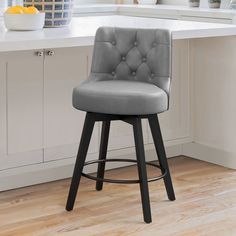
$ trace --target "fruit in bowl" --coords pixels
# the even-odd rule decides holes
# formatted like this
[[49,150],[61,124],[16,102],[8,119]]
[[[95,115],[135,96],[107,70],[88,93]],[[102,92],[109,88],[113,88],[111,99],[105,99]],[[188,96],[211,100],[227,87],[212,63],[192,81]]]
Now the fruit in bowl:
[[37,8],[33,6],[25,7],[17,5],[18,6],[9,7],[6,11],[7,14],[38,14],[39,12]]
[[43,28],[45,19],[45,13],[40,13],[37,8],[36,8],[32,6],[27,7],[19,6],[12,6],[14,7],[9,7],[4,14],[4,19],[5,25],[8,30],[38,30]]
[[5,13],[10,14],[23,14],[24,13],[23,9],[25,8],[21,6],[12,6],[14,7],[9,7],[6,11]]
[[39,12],[37,8],[33,6],[29,6],[31,7],[24,7],[23,12],[24,10],[24,14],[38,14]]

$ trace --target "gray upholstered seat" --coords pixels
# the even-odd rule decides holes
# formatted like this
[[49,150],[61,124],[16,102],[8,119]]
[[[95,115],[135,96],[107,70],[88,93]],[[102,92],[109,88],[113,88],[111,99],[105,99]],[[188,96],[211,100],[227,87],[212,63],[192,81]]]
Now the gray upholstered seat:
[[[168,105],[168,98],[166,92],[156,86],[147,83],[141,82],[137,82],[121,80],[113,80],[109,81],[99,81],[93,82],[87,81],[79,87],[74,90],[75,98],[73,103],[75,108],[85,111],[89,111],[98,113],[121,114],[131,115],[134,114],[152,114],[162,112],[166,110]],[[79,99],[76,98],[79,96]]]
[[[94,51],[91,72],[89,78],[73,91],[73,106],[77,109],[82,110],[87,112],[82,133],[69,193],[66,208],[69,211],[73,210],[76,196],[82,175],[83,176],[96,181],[96,190],[100,191],[103,187],[103,182],[126,184],[129,183],[139,183],[140,188],[144,220],[147,224],[152,222],[149,194],[148,185],[148,181],[155,181],[163,178],[169,200],[174,201],[175,197],[161,132],[157,114],[168,109],[171,68],[171,38],[170,34],[167,30],[145,29],[134,29],[112,28],[103,27],[98,29],[96,34]],[[110,125],[112,120],[120,120],[130,124],[133,128],[139,179],[137,180],[114,180],[104,178],[105,168],[105,162],[136,162],[132,159],[107,159],[107,153]],[[155,146],[159,161],[159,165],[153,165],[161,170],[162,176],[148,180],[147,175],[141,119],[148,119]],[[99,153],[99,159],[91,162],[85,162],[95,122],[102,122],[101,137]],[[98,163],[97,177],[83,173],[83,166]]]
[[98,29],[95,40],[95,44],[91,72],[89,78],[78,87],[74,89],[73,96],[73,103],[74,107],[80,110],[91,112],[110,114],[131,115],[135,115],[156,114],[167,110],[168,106],[171,69],[170,57],[171,49],[171,37],[169,31],[160,29],[130,29],[103,27]]

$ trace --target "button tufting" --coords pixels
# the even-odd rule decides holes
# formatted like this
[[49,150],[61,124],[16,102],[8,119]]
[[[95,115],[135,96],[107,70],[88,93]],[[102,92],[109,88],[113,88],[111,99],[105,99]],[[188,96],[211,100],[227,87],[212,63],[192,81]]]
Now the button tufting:
[[122,58],[122,61],[125,61],[126,59],[126,57],[124,55]]
[[114,70],[111,74],[114,76],[115,74]]
[[134,45],[135,46],[139,45],[138,44],[135,40]]
[[116,45],[116,42],[114,41],[112,41],[112,45]]
[[154,41],[153,46],[156,47],[157,45],[156,41],[155,43]]
[[155,76],[153,72],[151,75],[152,78]]
[[142,59],[143,62],[146,62],[147,60],[144,56]]
[[132,71],[132,75],[135,76],[136,74],[135,70],[133,73]]

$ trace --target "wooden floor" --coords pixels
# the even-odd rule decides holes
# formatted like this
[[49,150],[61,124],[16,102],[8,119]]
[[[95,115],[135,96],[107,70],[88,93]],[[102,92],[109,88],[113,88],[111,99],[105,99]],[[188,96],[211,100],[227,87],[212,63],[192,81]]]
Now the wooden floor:
[[[139,185],[121,185],[105,184],[103,191],[97,193],[94,189],[95,184],[92,180],[83,179],[74,212],[64,211],[70,180],[66,180],[0,193],[0,236],[32,236],[36,235],[49,236],[53,235],[80,236],[94,235],[101,236],[127,236],[131,235],[158,236],[193,236],[197,235],[216,236],[236,236],[236,171],[188,158],[184,157],[177,157],[169,160],[177,199],[175,202],[168,201],[162,181],[149,183],[153,221],[152,225],[143,223],[139,191]],[[129,178],[136,177],[136,167],[132,166],[107,172],[107,176]],[[149,167],[149,176],[155,176],[156,169]]]

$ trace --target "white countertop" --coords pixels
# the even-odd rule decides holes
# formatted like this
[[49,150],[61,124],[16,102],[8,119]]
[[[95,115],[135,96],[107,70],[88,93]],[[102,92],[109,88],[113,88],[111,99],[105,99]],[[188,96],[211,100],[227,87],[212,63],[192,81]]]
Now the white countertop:
[[173,40],[180,39],[226,36],[231,36],[236,35],[236,25],[219,24],[174,20],[168,20],[151,18],[135,17],[127,16],[113,15],[111,16],[100,16],[78,17],[74,17],[70,26],[64,28],[44,29],[40,31],[19,32],[15,31],[6,31],[3,22],[0,22],[0,51],[11,51],[24,50],[48,48],[68,47],[93,45],[95,33],[98,27],[103,26],[111,26],[135,28],[162,28],[169,29],[172,33]]

